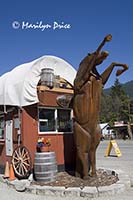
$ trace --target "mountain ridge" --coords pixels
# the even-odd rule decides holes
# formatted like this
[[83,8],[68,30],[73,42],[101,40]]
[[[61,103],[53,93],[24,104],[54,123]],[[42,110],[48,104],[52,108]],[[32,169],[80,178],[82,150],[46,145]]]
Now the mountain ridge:
[[[121,84],[122,88],[129,97],[133,97],[133,80],[131,81],[129,81],[125,83],[119,83]],[[111,87],[109,88],[103,89],[103,91],[104,95],[108,95],[110,93],[111,89]]]

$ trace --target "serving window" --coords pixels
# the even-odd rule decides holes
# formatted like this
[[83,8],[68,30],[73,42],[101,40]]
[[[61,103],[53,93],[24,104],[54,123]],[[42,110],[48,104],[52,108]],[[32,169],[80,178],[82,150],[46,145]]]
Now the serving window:
[[39,107],[38,110],[38,120],[39,124],[38,129],[39,129],[39,133],[50,132],[72,132],[72,124],[71,113],[71,109],[67,109],[49,108]]

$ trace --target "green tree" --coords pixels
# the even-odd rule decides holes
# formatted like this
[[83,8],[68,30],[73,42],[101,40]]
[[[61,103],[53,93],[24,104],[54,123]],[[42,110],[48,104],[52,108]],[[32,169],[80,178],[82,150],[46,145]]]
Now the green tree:
[[129,119],[129,113],[128,102],[129,100],[126,94],[122,88],[122,87],[118,79],[119,78],[117,78],[114,83],[114,84],[111,88],[109,95],[102,95],[101,101],[101,105],[100,120],[102,122],[110,122],[110,124],[113,124],[114,121],[121,121],[119,120],[128,121]]
[[116,79],[113,86],[112,85],[110,94],[112,98],[118,97],[120,100],[126,99],[124,98],[127,96],[123,89],[122,90],[122,85],[120,83],[118,78],[116,78]]

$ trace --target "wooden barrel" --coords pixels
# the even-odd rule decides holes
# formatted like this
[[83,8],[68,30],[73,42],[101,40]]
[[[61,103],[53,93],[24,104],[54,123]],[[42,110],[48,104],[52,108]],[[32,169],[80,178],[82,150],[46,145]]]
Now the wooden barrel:
[[55,152],[40,152],[42,153],[38,152],[40,153],[35,153],[34,164],[34,169],[35,179],[40,182],[51,182],[56,180],[57,169],[57,165],[56,160]]

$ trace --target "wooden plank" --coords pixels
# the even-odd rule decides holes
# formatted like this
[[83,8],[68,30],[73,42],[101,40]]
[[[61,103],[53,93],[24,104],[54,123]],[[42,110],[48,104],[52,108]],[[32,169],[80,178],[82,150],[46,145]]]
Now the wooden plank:
[[48,91],[53,92],[66,93],[73,94],[73,89],[69,89],[65,88],[67,89],[63,88],[57,88],[55,87],[51,89],[46,86],[37,86],[37,91],[40,92]]

